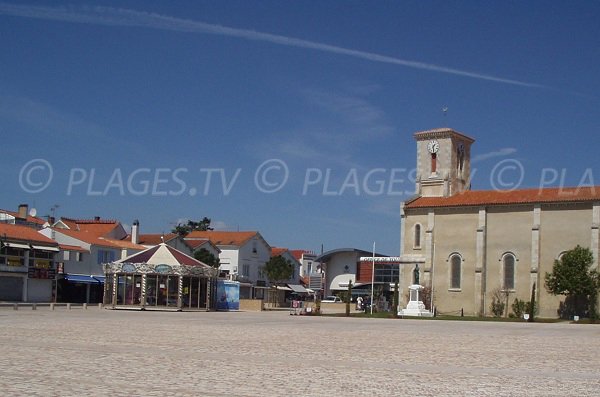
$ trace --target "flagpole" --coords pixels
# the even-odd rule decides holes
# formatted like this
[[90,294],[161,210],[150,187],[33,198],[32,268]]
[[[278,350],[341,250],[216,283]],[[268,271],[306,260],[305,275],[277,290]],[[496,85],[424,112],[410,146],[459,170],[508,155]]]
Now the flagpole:
[[375,258],[375,242],[373,242],[373,247],[372,266],[372,274],[371,291],[371,295],[370,312],[371,316],[373,313],[373,301],[374,293],[373,295],[374,289],[374,278]]

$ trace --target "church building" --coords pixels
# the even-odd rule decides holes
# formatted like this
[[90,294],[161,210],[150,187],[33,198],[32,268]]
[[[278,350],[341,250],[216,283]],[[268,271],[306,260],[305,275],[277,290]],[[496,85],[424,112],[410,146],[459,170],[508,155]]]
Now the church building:
[[553,263],[565,252],[578,245],[589,248],[594,254],[594,268],[598,268],[600,213],[600,187],[540,188],[505,191],[479,191],[470,189],[470,158],[473,139],[448,127],[414,133],[417,149],[417,197],[401,204],[401,257],[404,264],[401,268],[401,286],[406,287],[414,282],[414,269],[418,267],[421,285],[431,288],[432,301],[439,313],[445,313],[492,316],[491,305],[493,293],[500,293],[508,303],[508,313],[515,298],[528,302],[535,283],[540,317],[556,318],[559,305],[565,297],[549,295],[544,286],[544,275],[552,270]]

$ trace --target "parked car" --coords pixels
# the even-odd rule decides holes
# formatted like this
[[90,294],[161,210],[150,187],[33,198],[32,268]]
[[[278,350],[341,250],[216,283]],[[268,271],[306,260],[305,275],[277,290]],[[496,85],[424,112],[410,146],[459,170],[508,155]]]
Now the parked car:
[[337,303],[342,302],[341,298],[340,298],[336,296],[327,296],[320,302],[329,303]]

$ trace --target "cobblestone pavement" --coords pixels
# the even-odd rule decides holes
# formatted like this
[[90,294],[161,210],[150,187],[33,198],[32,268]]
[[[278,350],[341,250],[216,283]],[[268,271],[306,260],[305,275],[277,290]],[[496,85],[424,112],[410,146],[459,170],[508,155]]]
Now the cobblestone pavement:
[[287,312],[237,313],[115,311],[96,308],[85,310],[15,310],[2,308],[0,312],[0,392],[2,396],[280,396],[523,396],[591,396],[600,394],[600,326],[592,325],[467,322],[290,316]]

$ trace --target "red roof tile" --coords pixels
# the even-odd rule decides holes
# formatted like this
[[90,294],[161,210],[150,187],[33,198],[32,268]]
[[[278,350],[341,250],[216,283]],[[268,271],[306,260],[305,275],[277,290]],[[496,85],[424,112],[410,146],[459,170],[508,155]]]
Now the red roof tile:
[[271,256],[276,256],[283,255],[285,252],[290,251],[287,248],[273,247],[271,250]]
[[146,247],[123,240],[117,240],[100,237],[97,236],[93,233],[68,229],[55,228],[54,230],[58,233],[61,233],[87,243],[105,247],[114,248],[124,248],[141,250],[145,250]]
[[222,245],[241,246],[253,237],[257,235],[258,232],[254,231],[233,232],[229,231],[193,231],[186,236],[185,240],[191,239],[206,238],[210,240],[213,244],[217,245]]
[[316,256],[313,251],[307,250],[298,249],[294,250],[290,250],[290,252],[296,259],[300,261],[305,254],[315,255]]
[[[170,233],[166,234],[139,234],[139,244],[148,245],[157,245],[163,242],[167,242],[177,237],[178,235],[174,233]],[[122,240],[127,240],[131,241],[131,234],[129,234]]]
[[195,239],[185,239],[185,243],[191,248],[195,250],[203,245],[209,243],[210,245],[210,240],[206,238],[199,238]]
[[74,251],[86,253],[89,253],[89,250],[84,249],[78,246],[67,245],[65,244],[60,244],[59,247],[62,251]]
[[405,208],[456,207],[462,206],[505,205],[523,204],[550,203],[581,202],[600,201],[600,186],[595,186],[591,187],[585,187],[526,189],[507,191],[467,191],[448,197],[419,197],[411,201],[407,202]]
[[87,232],[93,234],[97,237],[104,236],[109,233],[119,225],[119,222],[115,220],[91,219],[80,219],[64,218],[59,219],[68,226],[72,230]]
[[[27,214],[26,220],[27,222],[39,225],[43,225],[45,222],[45,220],[41,218],[28,215]],[[15,218],[19,218],[19,213],[14,211],[2,210],[0,210],[0,212],[8,214],[15,217]]]
[[0,224],[0,239],[11,241],[35,242],[37,244],[52,246],[58,246],[58,243],[51,239],[43,235],[36,230],[30,227],[20,225],[4,224]]

